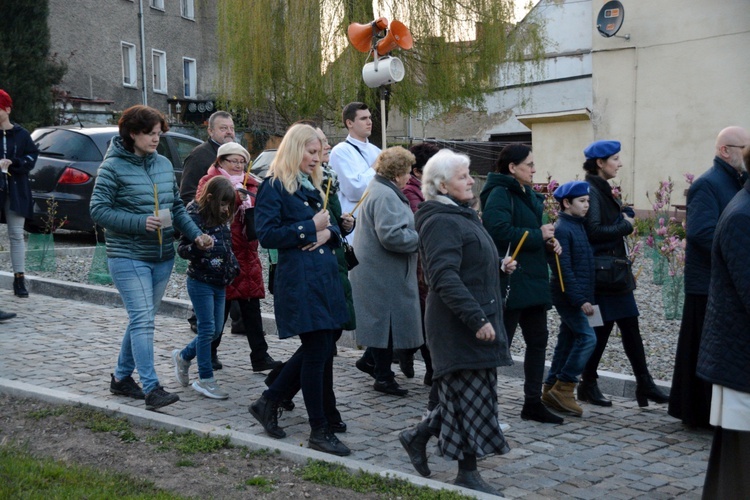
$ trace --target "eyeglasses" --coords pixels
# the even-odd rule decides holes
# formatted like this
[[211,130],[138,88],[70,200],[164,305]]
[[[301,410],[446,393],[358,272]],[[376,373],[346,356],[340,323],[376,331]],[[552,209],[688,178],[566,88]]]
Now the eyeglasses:
[[741,145],[723,145],[726,147],[731,147],[744,149],[745,148],[749,146]]
[[235,160],[225,159],[224,161],[232,164],[238,166],[244,166],[248,163],[244,160]]

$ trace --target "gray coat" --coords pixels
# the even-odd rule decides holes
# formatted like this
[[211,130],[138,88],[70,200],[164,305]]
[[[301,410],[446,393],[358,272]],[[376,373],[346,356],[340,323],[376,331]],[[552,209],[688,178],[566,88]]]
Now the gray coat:
[[358,210],[354,247],[359,263],[350,273],[357,323],[356,338],[360,345],[378,348],[388,348],[389,331],[392,331],[394,349],[416,348],[423,344],[417,277],[416,273],[418,238],[414,223],[414,218],[407,199],[393,182],[376,175],[367,188],[367,196]]

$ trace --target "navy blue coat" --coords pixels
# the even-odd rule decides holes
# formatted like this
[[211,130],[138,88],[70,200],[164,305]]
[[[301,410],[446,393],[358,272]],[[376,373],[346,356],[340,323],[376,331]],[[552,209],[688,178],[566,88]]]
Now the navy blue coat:
[[333,250],[341,244],[339,229],[335,226],[329,226],[332,236],[326,244],[313,251],[303,251],[302,247],[317,240],[313,216],[322,209],[323,203],[320,193],[300,186],[293,194],[288,193],[278,179],[268,177],[261,185],[257,195],[255,212],[256,228],[260,244],[265,248],[279,249],[274,285],[274,309],[279,338],[287,338],[311,331],[338,329],[349,319],[343,288],[338,273],[338,264]]
[[717,224],[712,249],[711,276],[707,307],[697,366],[697,375],[707,382],[750,394],[750,267],[748,263],[750,252],[750,184],[749,181],[726,207]]
[[4,158],[12,160],[12,164],[8,168],[9,175],[0,175],[0,222],[6,222],[6,216],[4,210],[6,198],[10,196],[10,209],[17,214],[30,219],[33,215],[33,200],[28,175],[35,165],[38,155],[38,149],[27,130],[14,123],[13,128],[2,132],[4,136],[4,146],[0,151],[0,155]]
[[730,201],[742,187],[743,180],[737,170],[720,158],[715,156],[713,166],[693,182],[688,192],[687,198],[686,227],[687,237],[684,284],[686,293],[700,295],[708,295],[711,269],[711,250],[715,228],[721,214]]
[[563,294],[560,284],[556,261],[554,254],[548,255],[548,262],[552,272],[550,282],[553,304],[557,306],[571,306],[579,309],[586,301],[594,305],[595,269],[593,252],[588,240],[583,217],[576,217],[560,211],[559,218],[555,225],[555,237],[561,245],[563,252],[559,257],[565,290]]

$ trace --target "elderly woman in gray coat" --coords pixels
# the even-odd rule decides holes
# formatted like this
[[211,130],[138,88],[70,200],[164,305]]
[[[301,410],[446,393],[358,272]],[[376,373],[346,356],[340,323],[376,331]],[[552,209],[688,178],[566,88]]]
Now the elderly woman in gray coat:
[[[399,438],[416,470],[424,476],[430,475],[426,452],[427,442],[432,435],[439,437],[438,448],[444,458],[458,461],[457,485],[492,494],[498,494],[497,490],[483,480],[477,469],[476,459],[493,454],[503,454],[510,451],[497,420],[497,367],[511,364],[508,341],[504,328],[500,284],[501,261],[492,239],[472,207],[474,181],[469,173],[469,157],[443,149],[428,161],[423,171],[422,188],[426,199],[416,214],[416,224],[420,238],[419,250],[429,290],[426,303],[425,324],[427,343],[432,355],[434,384],[438,387],[439,404],[417,427],[401,432]],[[507,256],[504,269],[507,273],[515,268],[516,263]]]
[[354,247],[359,263],[350,273],[357,324],[356,337],[358,343],[369,348],[357,363],[357,367],[375,378],[374,389],[379,392],[404,397],[408,392],[396,383],[391,366],[394,349],[407,349],[419,347],[423,343],[416,268],[418,237],[414,224],[414,218],[407,199],[401,190],[409,179],[411,167],[415,161],[414,155],[402,147],[385,149],[378,157],[374,166],[376,175],[370,183],[360,209],[354,241]]

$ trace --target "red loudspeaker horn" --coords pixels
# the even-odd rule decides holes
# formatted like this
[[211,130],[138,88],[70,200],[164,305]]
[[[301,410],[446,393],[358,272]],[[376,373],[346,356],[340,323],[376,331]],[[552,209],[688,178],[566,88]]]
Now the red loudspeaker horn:
[[372,22],[367,24],[352,23],[349,26],[347,31],[349,40],[358,51],[366,53],[372,49],[372,41],[374,34],[379,33],[387,28],[388,24],[388,21],[384,16]]
[[411,49],[413,45],[413,39],[408,28],[400,21],[395,20],[390,23],[390,29],[386,37],[377,43],[377,51],[378,55],[383,56],[387,54],[397,47],[397,46],[405,50]]

